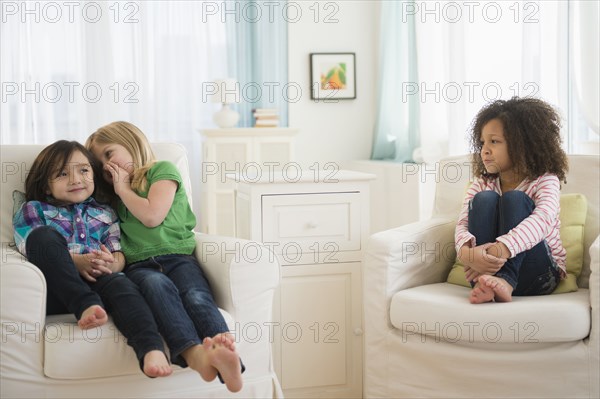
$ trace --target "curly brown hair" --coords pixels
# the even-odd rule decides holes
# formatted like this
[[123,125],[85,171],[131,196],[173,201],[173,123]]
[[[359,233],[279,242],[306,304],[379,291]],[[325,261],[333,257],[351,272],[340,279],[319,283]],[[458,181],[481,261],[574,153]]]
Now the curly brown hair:
[[507,142],[509,156],[516,171],[525,178],[532,180],[546,173],[555,174],[562,181],[566,183],[566,173],[568,169],[568,162],[566,154],[561,146],[562,141],[560,133],[561,125],[561,119],[558,113],[552,106],[540,99],[529,97],[522,98],[514,97],[509,100],[497,100],[488,104],[478,112],[473,122],[470,134],[470,143],[475,177],[494,178],[498,175],[487,173],[481,158],[482,143],[481,136],[483,127],[491,120],[498,119],[503,125],[504,135]]

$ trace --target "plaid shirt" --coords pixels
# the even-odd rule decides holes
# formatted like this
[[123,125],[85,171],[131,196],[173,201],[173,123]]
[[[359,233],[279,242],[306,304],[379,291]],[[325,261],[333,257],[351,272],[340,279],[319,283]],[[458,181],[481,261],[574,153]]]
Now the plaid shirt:
[[104,244],[111,252],[120,251],[120,230],[116,214],[110,207],[100,204],[91,197],[84,202],[67,206],[54,206],[45,202],[33,201],[25,202],[13,218],[14,234],[15,242],[19,251],[26,256],[26,240],[31,231],[40,226],[50,226],[57,230],[66,239],[70,253],[84,254],[96,249],[100,249],[100,245]]

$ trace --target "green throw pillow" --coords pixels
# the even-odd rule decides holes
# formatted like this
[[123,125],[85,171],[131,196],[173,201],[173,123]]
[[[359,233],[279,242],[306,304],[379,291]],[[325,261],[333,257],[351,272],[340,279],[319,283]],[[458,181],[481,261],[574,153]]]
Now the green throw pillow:
[[14,190],[12,194],[13,200],[13,216],[19,211],[22,205],[26,202],[25,193],[22,192],[17,190]]
[[[553,294],[578,291],[577,279],[581,272],[583,265],[583,257],[584,253],[583,242],[584,228],[587,211],[587,201],[584,195],[580,194],[563,194],[560,198],[560,205],[561,209],[559,217],[561,221],[560,235],[562,243],[566,250],[566,259],[567,277],[559,283]],[[471,287],[465,278],[464,267],[457,259],[449,274],[447,281],[449,283]]]

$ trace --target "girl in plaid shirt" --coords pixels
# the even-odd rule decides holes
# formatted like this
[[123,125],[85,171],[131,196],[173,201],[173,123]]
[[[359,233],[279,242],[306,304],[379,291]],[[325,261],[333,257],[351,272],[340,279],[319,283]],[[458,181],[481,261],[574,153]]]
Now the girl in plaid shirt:
[[455,234],[455,243],[459,259],[463,262],[467,279],[473,286],[470,296],[470,303],[481,303],[493,301],[504,302],[511,301],[513,295],[542,295],[552,293],[561,278],[566,276],[565,262],[566,252],[562,244],[559,233],[560,224],[559,215],[560,181],[564,181],[568,167],[566,154],[561,147],[560,128],[560,117],[552,107],[539,99],[515,97],[507,101],[498,100],[481,109],[475,119],[471,136],[475,181],[468,189],[458,221]]
[[121,251],[119,226],[116,215],[111,208],[96,201],[92,196],[95,192],[94,176],[101,176],[99,165],[91,153],[79,143],[61,140],[45,148],[35,159],[25,182],[26,201],[13,218],[15,242],[20,252],[44,274],[47,285],[47,314],[74,313],[80,328],[87,329],[105,324],[108,319],[107,311],[111,312],[115,324],[136,352],[142,370],[148,377],[159,377],[171,374],[172,370],[164,352],[164,345],[151,312],[137,286],[122,273],[125,261]]

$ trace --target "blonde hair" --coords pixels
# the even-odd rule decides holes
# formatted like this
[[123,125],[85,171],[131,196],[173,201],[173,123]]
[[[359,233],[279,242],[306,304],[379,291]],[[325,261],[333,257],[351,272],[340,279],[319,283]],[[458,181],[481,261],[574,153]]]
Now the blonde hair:
[[91,150],[95,144],[117,144],[121,145],[131,154],[134,164],[134,171],[131,177],[131,186],[133,190],[138,192],[147,190],[147,181],[146,176],[148,171],[156,161],[155,156],[146,137],[140,129],[131,123],[122,121],[117,121],[104,126],[89,136],[85,144],[86,148]]

